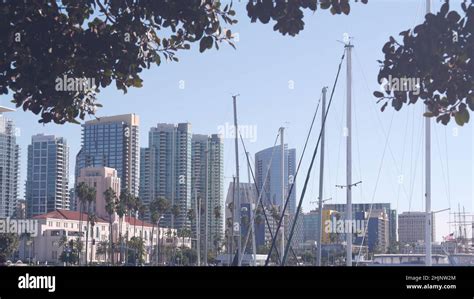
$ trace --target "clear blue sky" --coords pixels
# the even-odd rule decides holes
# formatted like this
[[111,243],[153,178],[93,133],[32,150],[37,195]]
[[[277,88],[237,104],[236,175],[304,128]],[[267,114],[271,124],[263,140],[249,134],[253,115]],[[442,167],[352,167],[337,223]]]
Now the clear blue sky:
[[[354,37],[353,71],[354,75],[354,104],[353,181],[363,180],[363,184],[354,190],[353,202],[390,202],[399,212],[424,210],[423,156],[422,103],[398,112],[388,109],[382,114],[372,95],[377,86],[378,60],[383,58],[381,48],[390,35],[397,36],[399,32],[422,22],[424,0],[371,0],[368,5],[354,4],[350,16],[332,16],[329,12],[320,10],[305,16],[305,30],[296,37],[283,36],[272,30],[273,24],[251,24],[245,10],[245,2],[235,2],[239,23],[231,29],[240,35],[235,49],[223,44],[219,51],[213,50],[200,54],[195,44],[190,51],[179,53],[180,63],[166,63],[143,72],[144,88],[131,90],[125,95],[111,87],[101,93],[98,98],[104,106],[96,115],[101,116],[130,113],[136,113],[141,117],[140,144],[146,147],[148,129],[160,122],[191,122],[195,133],[208,134],[217,133],[218,126],[233,122],[231,93],[240,93],[238,104],[239,124],[257,127],[257,138],[255,142],[247,141],[248,150],[253,154],[261,149],[272,146],[279,126],[286,126],[286,139],[291,147],[296,147],[298,159],[323,85],[332,86],[344,46],[338,42],[346,32]],[[473,134],[472,123],[455,131],[456,125],[452,123],[447,127],[437,124],[433,126],[433,153],[432,160],[433,210],[456,208],[458,203],[473,212]],[[327,155],[324,198],[332,197],[332,203],[345,203],[345,191],[334,188],[335,184],[345,184],[345,144],[342,135],[345,111],[345,71],[344,67],[327,122]],[[80,125],[38,124],[35,115],[19,111],[8,115],[22,131],[18,141],[21,147],[21,198],[24,194],[27,147],[33,134],[42,133],[66,137],[70,146],[70,172],[73,176],[75,156],[80,148]],[[225,190],[235,171],[234,162],[233,140],[225,139]],[[303,206],[305,212],[316,206],[308,203],[317,199],[319,165],[316,164]],[[297,184],[298,199],[317,137],[314,133]],[[448,212],[437,214],[437,242],[448,233]],[[244,156],[241,149],[242,181],[247,179]],[[9,97],[3,96],[0,100],[0,105],[10,106]],[[433,0],[433,10],[439,10],[442,1]],[[388,145],[383,161],[382,156],[388,134]],[[179,89],[179,80],[184,80],[185,88]],[[289,80],[294,81],[294,89],[289,88]],[[399,175],[404,175],[403,183],[399,185]],[[452,6],[459,6],[460,1],[453,1]],[[393,115],[393,123],[389,134],[389,126]],[[318,116],[316,132],[321,121]]]

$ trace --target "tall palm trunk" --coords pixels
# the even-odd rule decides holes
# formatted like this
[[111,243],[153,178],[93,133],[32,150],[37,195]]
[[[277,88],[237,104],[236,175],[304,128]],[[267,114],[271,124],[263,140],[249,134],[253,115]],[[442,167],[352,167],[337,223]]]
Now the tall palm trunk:
[[136,234],[136,224],[137,216],[135,212],[134,222],[134,226],[133,224],[134,228],[134,233],[133,235],[135,238]]
[[90,209],[90,205],[88,202],[87,207],[87,217],[86,234],[86,238],[85,251],[85,255],[86,267],[88,264],[88,248],[89,230],[89,217]]
[[113,237],[113,233],[112,220],[112,216],[110,213],[109,218],[109,252],[110,264],[113,265],[114,265],[114,254]]
[[[80,211],[79,224],[79,239],[81,243],[82,241],[82,228],[83,216],[84,204],[81,200],[79,207]],[[81,253],[82,252],[78,251],[78,263],[80,266],[81,262]]]
[[122,237],[123,239],[122,232],[122,227],[123,217],[120,217],[119,220],[119,240],[120,246],[119,259],[121,264],[123,261],[123,253],[122,255],[123,248],[123,244]]
[[[91,247],[90,258],[89,265],[92,264],[93,260],[93,252],[92,241],[91,243]],[[91,232],[92,230],[91,237],[93,241],[94,239],[94,229],[95,225],[93,222],[91,225]]]
[[150,256],[150,262],[153,266],[152,259],[153,261],[153,241],[154,231],[155,225],[153,222],[152,226],[151,237],[151,245],[150,249],[151,247]]

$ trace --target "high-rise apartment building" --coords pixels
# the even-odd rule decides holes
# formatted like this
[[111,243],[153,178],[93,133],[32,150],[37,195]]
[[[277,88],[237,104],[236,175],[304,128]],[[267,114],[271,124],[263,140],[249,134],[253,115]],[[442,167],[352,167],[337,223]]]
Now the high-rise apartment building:
[[64,209],[68,210],[70,208],[69,179],[69,148],[65,139],[61,137],[57,137],[53,135],[48,135],[38,134],[31,137],[31,143],[28,147],[27,176],[25,192],[25,196],[27,211],[27,216],[31,217],[59,209]]
[[[210,136],[206,135],[194,134],[192,138],[192,195],[191,199],[193,210],[196,206],[195,199],[200,200],[200,205],[207,211],[200,220],[201,228],[201,242],[207,242],[209,250],[216,251],[216,245],[224,241],[224,220],[225,214],[224,189],[224,177],[223,140],[219,135],[215,134]],[[206,221],[207,223],[207,231],[206,228]]]
[[130,114],[105,117],[101,117],[96,120],[88,121],[83,125],[82,140],[82,147],[76,158],[76,179],[80,174],[80,169],[87,167],[107,167],[116,169],[121,182],[122,190],[128,190],[133,196],[138,196],[139,192],[140,158],[139,135],[139,115]]
[[170,212],[164,215],[164,219],[160,222],[160,226],[176,228],[177,229],[190,228],[190,221],[188,217],[188,212],[191,207],[191,179],[192,175],[191,171],[192,139],[191,127],[190,123],[170,124],[161,123],[149,130],[149,147],[145,148],[140,156],[141,173],[140,190],[140,199],[147,205],[153,200],[159,197],[163,197],[169,200],[174,209],[175,213]]
[[0,106],[0,218],[12,217],[14,214],[17,206],[18,194],[19,161],[19,147],[16,142],[15,127],[13,121],[7,119],[4,115],[5,112],[12,112],[14,110]]

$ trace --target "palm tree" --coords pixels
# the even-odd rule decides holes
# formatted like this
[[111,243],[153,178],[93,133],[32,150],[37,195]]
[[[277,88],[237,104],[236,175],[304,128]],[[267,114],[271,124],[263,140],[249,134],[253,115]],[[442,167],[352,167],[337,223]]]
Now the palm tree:
[[96,253],[104,256],[104,260],[107,261],[107,252],[111,246],[110,246],[108,241],[106,240],[102,240],[104,241],[100,241],[98,244]]
[[[219,221],[222,215],[221,214],[221,207],[222,206],[218,205],[214,207],[214,215],[217,223],[219,223]],[[219,244],[221,240],[218,237],[217,241],[215,238],[212,242],[213,245],[216,252],[216,255],[219,250]],[[211,238],[213,237],[211,234]],[[216,235],[213,236],[216,237]]]
[[[160,217],[157,210],[153,203],[155,202],[151,202],[148,207],[148,208],[150,215],[152,225],[151,238],[151,254],[153,254],[153,245],[154,237],[153,239],[154,233],[155,223],[159,225],[158,222]],[[157,244],[159,239],[157,236]],[[159,233],[158,231],[158,235],[159,237]]]
[[[134,211],[135,205],[135,197],[127,190],[124,191],[124,196],[127,210],[129,218],[133,217],[132,216],[132,212]],[[128,241],[129,229],[129,225],[127,227],[127,243]],[[127,223],[129,224],[131,223]]]
[[[169,229],[166,231],[166,236],[167,238],[171,238],[173,235],[173,231],[172,233],[171,228],[167,228]],[[174,237],[173,240],[173,249],[172,249],[174,252]],[[166,256],[165,254],[165,258],[166,260]],[[168,253],[170,253],[169,251]]]
[[120,194],[120,198],[116,198],[116,211],[119,218],[119,234],[120,252],[119,257],[121,264],[123,261],[123,241],[122,230],[123,218],[126,213],[126,193],[124,192]]
[[[79,182],[81,183],[78,183],[75,189],[75,192],[79,201],[79,210],[80,214],[79,225],[79,235],[81,239],[82,237],[82,225],[84,208],[86,200],[87,195],[89,188],[87,184],[83,182]],[[81,261],[80,256],[81,252],[79,250],[78,253],[78,264],[80,265]]]
[[138,214],[140,218],[141,222],[141,237],[143,240],[144,232],[144,222],[146,214],[147,209],[146,205],[140,202],[140,204],[138,208]]
[[[134,199],[135,199],[128,189],[125,189],[121,194],[121,202],[122,200],[125,206],[125,213],[128,214],[129,218],[130,219],[132,215],[132,212],[134,208]],[[130,222],[126,222],[126,229],[127,227],[125,242],[127,248],[129,245],[129,238],[130,240],[129,234]],[[125,261],[128,262],[128,249],[124,251],[125,255]]]
[[172,216],[173,216],[172,226],[174,229],[174,223],[176,219],[179,215],[181,211],[180,212],[180,208],[179,205],[175,204],[174,204],[171,209]]
[[[97,215],[96,217],[95,213],[92,213],[88,216],[88,220],[91,226],[91,233],[93,241],[93,246],[95,242],[94,239],[94,228],[97,221]],[[90,262],[91,264],[93,259],[92,250],[92,246],[91,248]],[[87,248],[86,249],[87,251]]]
[[[150,203],[150,207],[153,226],[156,222],[158,231],[157,244],[157,253],[159,257],[160,251],[160,247],[161,243],[159,222],[161,218],[162,218],[164,214],[169,212],[171,206],[169,200],[163,197],[158,197]],[[152,235],[153,237],[153,232]]]
[[134,232],[133,236],[136,236],[136,221],[138,216],[137,214],[140,208],[141,204],[140,199],[137,197],[132,197],[133,199],[131,203],[132,207],[132,212],[134,216]]
[[88,248],[89,230],[90,218],[89,216],[91,212],[91,204],[95,201],[96,197],[96,189],[93,187],[88,187],[88,189],[86,195],[87,206],[87,210],[88,218],[87,216],[86,235],[85,253],[86,255],[86,264],[87,266],[88,254]]
[[109,187],[104,193],[104,195],[106,203],[105,209],[109,216],[109,241],[108,243],[110,247],[109,249],[110,255],[110,262],[112,266],[114,264],[113,243],[113,233],[112,220],[112,216],[115,212],[116,208],[115,203],[117,199],[116,193],[113,189]]

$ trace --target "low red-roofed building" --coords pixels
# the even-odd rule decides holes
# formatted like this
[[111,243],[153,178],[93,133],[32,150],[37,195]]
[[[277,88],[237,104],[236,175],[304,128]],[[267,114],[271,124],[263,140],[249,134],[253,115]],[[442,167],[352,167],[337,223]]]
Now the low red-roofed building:
[[[86,235],[88,214],[76,211],[62,210],[57,209],[51,212],[33,217],[32,220],[38,221],[38,230],[36,237],[32,237],[30,242],[20,242],[20,257],[26,261],[30,260],[35,263],[62,264],[60,257],[63,252],[67,252],[68,248],[67,243],[72,240],[76,240],[79,236],[84,245],[86,241]],[[116,264],[119,259],[120,253],[120,247],[125,257],[126,240],[130,240],[133,236],[143,238],[145,246],[145,263],[150,263],[154,262],[156,257],[155,250],[151,249],[153,237],[153,247],[156,249],[157,240],[159,239],[161,248],[174,245],[182,246],[182,240],[176,237],[176,229],[161,228],[158,230],[156,226],[131,216],[125,216],[121,219],[115,216],[112,222],[113,241],[116,245],[116,252],[114,258]],[[99,249],[102,245],[109,241],[110,228],[109,220],[96,216],[95,226],[89,225],[90,234],[88,240],[88,261],[93,264],[108,263],[110,260],[108,250],[107,255]],[[85,265],[85,245],[81,255],[81,265]],[[190,247],[190,240],[186,238],[184,246]],[[122,237],[122,246],[120,246],[120,234]],[[65,236],[67,242],[62,244]]]

